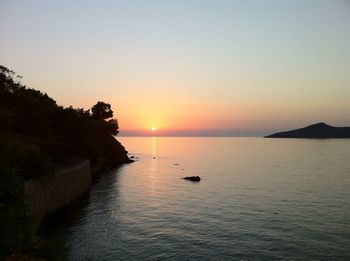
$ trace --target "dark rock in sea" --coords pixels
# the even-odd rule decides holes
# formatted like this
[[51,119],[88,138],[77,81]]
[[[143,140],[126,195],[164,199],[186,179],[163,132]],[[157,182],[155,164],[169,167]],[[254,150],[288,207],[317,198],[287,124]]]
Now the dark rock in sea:
[[334,127],[329,125],[322,122],[320,123],[314,124],[306,127],[294,130],[276,133],[271,135],[265,136],[265,138],[321,138],[319,139],[328,138],[350,138],[350,127]]
[[198,176],[190,176],[183,178],[183,179],[195,182],[198,182],[202,179]]
[[131,156],[130,159],[134,159],[135,157],[136,156]]
[[176,163],[174,165],[176,166],[180,164]]

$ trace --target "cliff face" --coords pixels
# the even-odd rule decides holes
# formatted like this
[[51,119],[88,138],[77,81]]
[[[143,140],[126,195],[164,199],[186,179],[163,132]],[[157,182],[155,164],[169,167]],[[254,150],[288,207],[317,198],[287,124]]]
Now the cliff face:
[[119,165],[124,163],[128,163],[132,162],[127,155],[127,152],[123,145],[112,136],[110,135],[106,135],[98,138],[92,144],[92,151],[91,160],[93,173],[107,171],[118,166]]
[[321,122],[321,123],[314,124],[307,127],[289,131],[281,132],[266,136],[265,138],[322,138],[350,138],[350,127],[334,127],[327,124]]

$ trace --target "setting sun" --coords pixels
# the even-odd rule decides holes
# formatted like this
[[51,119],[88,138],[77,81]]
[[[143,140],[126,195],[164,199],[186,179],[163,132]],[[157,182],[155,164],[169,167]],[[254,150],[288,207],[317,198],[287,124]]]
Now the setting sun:
[[152,132],[153,130],[153,132],[157,130],[157,128],[156,127],[152,127],[151,130]]

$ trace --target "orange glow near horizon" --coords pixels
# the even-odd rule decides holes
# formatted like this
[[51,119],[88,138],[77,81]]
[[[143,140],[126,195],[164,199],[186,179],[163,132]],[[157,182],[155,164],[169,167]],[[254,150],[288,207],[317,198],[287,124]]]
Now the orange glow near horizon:
[[[245,100],[241,100],[237,98],[234,102],[223,101],[219,102],[215,102],[205,99],[198,99],[194,100],[190,97],[183,96],[170,98],[170,94],[158,100],[153,97],[148,97],[144,95],[135,97],[132,99],[117,98],[119,99],[104,99],[110,102],[118,120],[121,134],[132,133],[131,135],[158,136],[170,135],[177,132],[184,132],[193,133],[203,131],[221,131],[230,130],[237,131],[278,129],[291,128],[301,126],[317,120],[306,118],[301,120],[300,116],[305,109],[305,106],[299,106],[298,108],[286,106],[283,101],[276,101],[273,103],[268,99],[255,100],[251,103]],[[293,125],[292,122],[299,122],[299,125]],[[276,108],[285,108],[282,110],[276,110]],[[151,129],[156,128],[155,132]]]
[[[120,129],[123,131],[133,131],[147,135],[161,135],[168,132],[177,131],[193,131],[206,129],[218,129],[239,128],[242,124],[240,118],[241,106],[212,103],[205,101],[192,101],[182,100],[168,100],[161,102],[153,100],[151,101],[137,100],[124,105],[125,101],[113,101],[112,107],[117,108],[115,115],[119,122]],[[118,107],[113,105],[118,103]],[[129,108],[133,108],[131,111]]]

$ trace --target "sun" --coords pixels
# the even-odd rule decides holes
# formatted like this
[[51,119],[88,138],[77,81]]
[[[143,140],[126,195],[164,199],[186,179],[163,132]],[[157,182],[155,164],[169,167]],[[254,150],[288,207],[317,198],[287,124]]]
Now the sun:
[[154,132],[158,129],[156,127],[152,127],[151,130],[152,131]]

